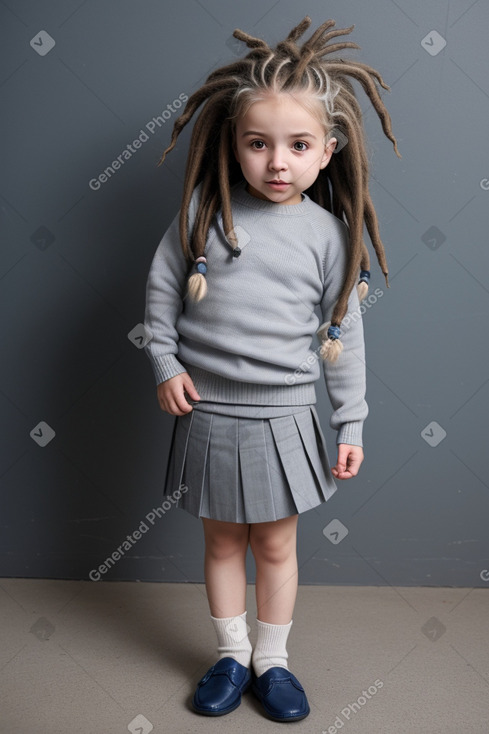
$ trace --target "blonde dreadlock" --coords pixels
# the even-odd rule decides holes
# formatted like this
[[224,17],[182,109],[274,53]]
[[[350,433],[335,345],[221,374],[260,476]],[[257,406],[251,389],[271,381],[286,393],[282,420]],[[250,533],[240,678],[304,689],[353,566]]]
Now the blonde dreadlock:
[[[339,327],[347,311],[348,299],[360,273],[358,292],[360,300],[365,297],[368,289],[370,258],[363,237],[364,222],[388,288],[388,269],[375,211],[368,188],[369,171],[361,112],[350,78],[359,82],[377,112],[384,134],[393,144],[396,154],[400,157],[389,114],[382,101],[377,84],[389,91],[379,73],[371,67],[357,61],[325,56],[349,48],[360,49],[356,43],[345,41],[330,43],[332,39],[351,33],[353,27],[331,30],[336,24],[332,19],[324,22],[300,48],[295,41],[310,27],[311,19],[306,16],[289,34],[285,40],[272,49],[263,41],[237,29],[232,35],[245,43],[251,50],[244,58],[212,72],[202,87],[191,95],[181,116],[175,121],[170,144],[164,152],[158,164],[162,164],[166,156],[175,146],[179,135],[201,105],[205,103],[194,124],[187,161],[179,224],[183,256],[198,269],[188,280],[188,295],[197,302],[207,293],[205,248],[209,228],[216,213],[221,211],[227,241],[235,249],[238,244],[233,225],[230,188],[243,177],[233,153],[234,120],[264,92],[280,93],[309,92],[322,102],[322,121],[329,136],[346,140],[346,144],[333,156],[307,192],[312,200],[341,219],[345,218],[349,228],[349,263],[341,291],[332,313],[331,322],[320,327],[321,355],[333,363],[342,351]],[[191,235],[188,231],[188,210],[193,191],[200,182],[203,186]]]

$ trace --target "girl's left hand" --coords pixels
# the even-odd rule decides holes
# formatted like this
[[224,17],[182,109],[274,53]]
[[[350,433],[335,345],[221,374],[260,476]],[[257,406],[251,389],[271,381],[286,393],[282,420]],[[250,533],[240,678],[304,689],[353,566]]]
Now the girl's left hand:
[[348,479],[357,475],[361,464],[364,458],[364,455],[362,447],[354,445],[342,444],[338,444],[338,456],[336,466],[332,467],[331,471],[336,479]]

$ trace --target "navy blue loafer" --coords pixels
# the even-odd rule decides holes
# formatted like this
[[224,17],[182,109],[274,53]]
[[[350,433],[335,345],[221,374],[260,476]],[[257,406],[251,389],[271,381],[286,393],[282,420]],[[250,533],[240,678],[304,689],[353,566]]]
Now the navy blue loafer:
[[251,682],[251,671],[231,657],[224,657],[211,667],[198,683],[192,702],[193,709],[198,713],[211,716],[217,716],[229,713],[238,707],[241,702],[241,694],[247,690]]
[[285,668],[277,666],[269,669],[258,678],[253,672],[252,683],[252,690],[262,704],[268,716],[273,720],[282,722],[297,721],[308,716],[310,709],[304,689],[295,676]]

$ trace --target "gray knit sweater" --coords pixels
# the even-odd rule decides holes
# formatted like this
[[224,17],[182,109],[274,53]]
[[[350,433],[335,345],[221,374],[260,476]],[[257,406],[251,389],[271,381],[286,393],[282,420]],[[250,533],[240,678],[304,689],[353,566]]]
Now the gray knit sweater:
[[[333,410],[330,426],[338,431],[337,442],[362,446],[362,427],[369,410],[365,398],[365,363],[363,329],[356,287],[352,291],[349,301],[347,327],[342,329],[343,351],[335,364],[325,362],[311,344],[320,324],[314,308],[319,307],[323,323],[329,321],[340,290],[347,262],[348,228],[344,223],[303,194],[301,204],[281,205],[249,195],[244,179],[231,189],[233,220],[241,252],[240,257],[233,257],[233,248],[226,240],[220,213],[215,217],[206,245],[208,293],[199,303],[192,302],[185,294],[189,265],[182,254],[177,213],[157,248],[147,279],[145,325],[152,336],[145,349],[151,361],[157,384],[185,371],[189,373],[202,400],[236,404],[294,406],[316,403],[315,383],[323,370]],[[189,213],[189,227],[191,232],[200,193],[199,185],[193,193]]]

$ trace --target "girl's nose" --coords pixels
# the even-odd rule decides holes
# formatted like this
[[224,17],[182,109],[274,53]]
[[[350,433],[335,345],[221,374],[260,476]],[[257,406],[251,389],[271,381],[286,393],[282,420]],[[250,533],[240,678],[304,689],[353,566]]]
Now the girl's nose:
[[278,147],[272,151],[269,163],[269,167],[274,171],[285,170],[287,167],[286,158],[282,149]]

